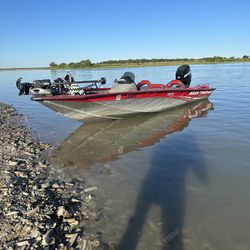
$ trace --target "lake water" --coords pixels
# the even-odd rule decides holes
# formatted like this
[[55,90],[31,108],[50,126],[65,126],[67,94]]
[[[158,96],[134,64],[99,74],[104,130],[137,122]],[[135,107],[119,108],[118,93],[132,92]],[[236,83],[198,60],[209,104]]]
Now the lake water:
[[[44,142],[59,145],[55,160],[63,164],[63,170],[70,177],[83,177],[88,179],[89,185],[100,187],[95,193],[98,206],[103,208],[102,219],[93,224],[90,230],[102,232],[105,240],[116,245],[120,249],[198,249],[250,249],[250,131],[250,63],[240,64],[192,65],[193,84],[207,82],[216,89],[208,101],[157,114],[131,117],[118,121],[105,121],[93,124],[82,124],[59,115],[43,106],[31,101],[29,96],[19,96],[15,84],[16,79],[21,76],[27,81],[44,78],[54,79],[65,75],[66,71],[32,70],[0,71],[0,102],[13,104],[24,116],[38,138]],[[163,67],[131,68],[138,80],[147,79],[153,82],[166,82],[174,77],[176,67]],[[102,70],[72,70],[75,79],[95,79],[105,76],[110,86],[114,79],[120,77],[126,69],[104,69]]]

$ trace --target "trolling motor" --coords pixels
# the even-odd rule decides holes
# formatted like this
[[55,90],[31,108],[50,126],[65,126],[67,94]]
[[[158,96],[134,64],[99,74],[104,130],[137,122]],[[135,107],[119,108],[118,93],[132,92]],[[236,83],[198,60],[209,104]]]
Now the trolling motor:
[[82,83],[90,83],[95,84],[100,83],[102,86],[102,84],[106,84],[106,78],[104,77],[100,78],[102,79],[96,80],[92,80],[78,81],[73,82],[77,84]]
[[[78,81],[74,81],[73,77],[72,77],[69,82],[67,79],[65,80],[61,78],[58,78],[53,81],[53,83],[48,79],[39,80],[35,80],[31,82],[22,82],[23,77],[19,77],[16,82],[16,86],[19,90],[19,96],[22,95],[26,95],[30,94],[35,95],[50,95],[71,94],[69,90],[72,88],[76,87],[80,89],[91,88],[99,88],[100,86],[101,85],[106,84],[106,78],[102,77],[101,79],[95,80]],[[82,88],[77,84],[90,84]],[[100,84],[99,86],[96,84]]]
[[23,77],[19,77],[16,82],[16,86],[19,90],[19,96],[22,95],[26,95],[30,94],[31,91],[35,91],[31,93],[34,94],[38,94],[39,91],[39,94],[49,94],[50,92],[51,85],[52,85],[50,80],[48,79],[39,80],[35,80],[31,82],[22,82]]
[[20,78],[18,78],[16,82],[16,86],[19,90],[19,96],[22,95],[27,95],[29,94],[29,90],[31,86],[31,83],[27,82],[22,82],[22,78],[23,79],[21,76]]

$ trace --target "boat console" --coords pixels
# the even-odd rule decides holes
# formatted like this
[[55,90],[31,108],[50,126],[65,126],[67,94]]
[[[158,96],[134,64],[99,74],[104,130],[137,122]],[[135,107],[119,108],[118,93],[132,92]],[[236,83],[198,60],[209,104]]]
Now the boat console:
[[116,92],[122,92],[133,91],[137,91],[137,87],[135,81],[135,77],[134,73],[130,72],[125,72],[121,78],[114,81],[114,83],[109,92],[111,93]]

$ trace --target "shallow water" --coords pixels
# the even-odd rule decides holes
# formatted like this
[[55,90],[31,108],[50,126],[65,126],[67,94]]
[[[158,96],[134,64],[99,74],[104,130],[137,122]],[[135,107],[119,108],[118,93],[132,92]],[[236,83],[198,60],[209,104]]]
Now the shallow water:
[[[0,71],[0,101],[12,104],[25,114],[28,123],[42,141],[60,145],[57,154],[63,163],[65,172],[70,176],[86,176],[90,184],[100,188],[94,192],[98,199],[98,205],[104,208],[102,219],[92,226],[93,233],[97,229],[103,232],[105,240],[116,244],[121,249],[249,249],[250,243],[249,235],[250,227],[250,201],[249,197],[250,185],[250,117],[250,93],[249,86],[250,64],[192,65],[193,83],[209,82],[216,90],[210,98],[210,103],[201,103],[158,114],[132,117],[120,121],[112,122],[108,121],[91,125],[85,125],[58,115],[41,105],[30,101],[30,97],[25,96],[19,97],[15,88],[15,80],[21,76],[28,81],[37,78],[56,78],[64,75],[66,71],[50,71],[46,70],[32,71]],[[148,79],[154,82],[166,82],[173,77],[176,67],[131,68],[138,79]],[[126,69],[71,71],[76,79],[106,77],[109,83],[120,76]]]

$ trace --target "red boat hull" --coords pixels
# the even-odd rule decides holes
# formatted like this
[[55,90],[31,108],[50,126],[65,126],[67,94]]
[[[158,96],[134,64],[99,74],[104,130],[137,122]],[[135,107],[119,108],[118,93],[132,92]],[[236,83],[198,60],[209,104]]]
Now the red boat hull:
[[162,90],[156,89],[142,91],[120,92],[115,92],[109,93],[107,89],[103,92],[100,88],[96,94],[80,95],[62,95],[54,96],[32,97],[33,100],[42,102],[46,106],[71,118],[78,120],[84,120],[84,121],[103,118],[118,119],[124,116],[132,114],[143,113],[158,112],[179,106],[188,103],[200,100],[206,99],[210,96],[214,89],[208,87],[208,85],[197,86],[197,87],[181,89],[166,89]]

